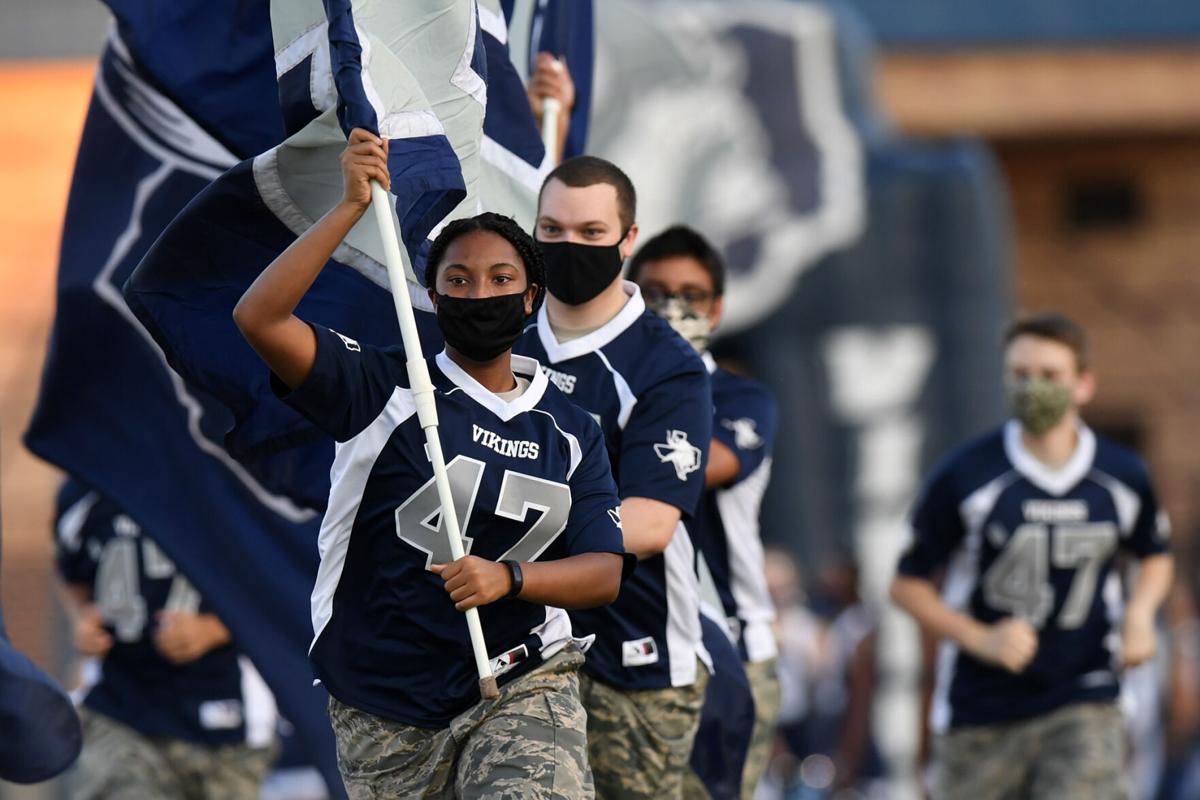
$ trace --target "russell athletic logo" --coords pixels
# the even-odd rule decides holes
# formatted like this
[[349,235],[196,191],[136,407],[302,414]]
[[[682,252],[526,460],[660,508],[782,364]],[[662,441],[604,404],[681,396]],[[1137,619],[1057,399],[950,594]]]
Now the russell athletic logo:
[[686,431],[678,430],[668,430],[665,442],[655,444],[654,449],[661,462],[672,464],[680,481],[686,481],[688,475],[700,468],[702,455],[700,449],[689,442]]

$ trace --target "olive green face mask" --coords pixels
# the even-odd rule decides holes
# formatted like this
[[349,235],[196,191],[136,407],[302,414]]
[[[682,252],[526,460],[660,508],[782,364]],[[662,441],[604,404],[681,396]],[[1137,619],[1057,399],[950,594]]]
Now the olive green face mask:
[[1049,430],[1061,421],[1071,406],[1073,393],[1071,388],[1043,378],[1029,378],[1010,382],[1007,386],[1008,403],[1013,417],[1031,434],[1039,435]]

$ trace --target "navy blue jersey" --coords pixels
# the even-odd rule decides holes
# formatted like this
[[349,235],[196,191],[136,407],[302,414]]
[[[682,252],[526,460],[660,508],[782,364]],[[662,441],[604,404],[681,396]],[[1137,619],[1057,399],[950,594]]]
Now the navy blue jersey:
[[[273,385],[286,401],[337,440],[329,500],[319,538],[320,566],[311,601],[315,637],[311,652],[317,677],[334,697],[353,707],[409,725],[439,729],[479,700],[477,677],[465,618],[429,566],[451,560],[423,432],[418,422],[401,348],[374,348],[316,325],[317,359],[306,381],[290,393],[274,378]],[[558,393],[531,359],[513,358],[513,372],[529,386],[509,403],[481,386],[443,352],[429,361],[447,469],[467,552],[490,560],[552,560],[589,552],[623,553],[616,492],[597,424]],[[510,598],[478,608],[489,652],[499,682],[508,682],[565,647],[571,640],[571,623],[563,610]]]
[[943,594],[948,604],[987,624],[1008,617],[1024,618],[1039,631],[1037,656],[1020,675],[975,659],[948,642],[942,643],[931,723],[938,730],[961,725],[989,724],[1037,716],[1069,703],[1117,697],[1119,624],[1123,589],[1113,560],[1121,549],[1139,558],[1167,552],[1169,529],[1141,459],[1081,427],[1076,452],[1063,468],[1053,471],[1034,458],[1021,444],[1019,424],[1010,421],[1007,426],[961,449],[936,469],[912,513],[914,540],[899,563],[900,574],[928,578],[947,566]]
[[743,660],[757,662],[775,657],[778,653],[771,625],[775,612],[766,584],[763,548],[759,530],[759,517],[762,499],[770,479],[772,450],[778,422],[778,408],[766,386],[718,367],[709,354],[703,356],[710,373],[715,413],[712,437],[731,450],[738,460],[738,473],[730,483],[706,491],[700,510],[686,525],[710,572],[729,629],[734,636]]
[[[537,358],[552,382],[574,403],[599,420],[621,498],[644,497],[669,503],[688,517],[695,512],[703,491],[707,446],[712,434],[712,399],[707,372],[697,353],[662,320],[647,311],[636,284],[625,282],[630,299],[610,322],[582,337],[560,344],[549,326],[545,305],[513,350]],[[690,685],[696,680],[697,656],[707,657],[701,643],[695,558],[690,538],[681,522],[665,553],[640,561],[636,573],[624,584],[617,602],[604,608],[571,613],[577,630],[597,636],[585,669],[609,685],[630,690]]]
[[138,524],[107,499],[72,480],[59,491],[56,533],[56,564],[64,582],[86,588],[114,639],[113,648],[99,661],[86,662],[84,668],[85,705],[144,734],[215,745],[242,742],[264,747],[273,739],[275,723],[274,699],[254,669],[231,644],[216,648],[193,662],[177,666],[164,658],[153,645],[157,614],[165,609],[205,614],[208,610],[196,590]]

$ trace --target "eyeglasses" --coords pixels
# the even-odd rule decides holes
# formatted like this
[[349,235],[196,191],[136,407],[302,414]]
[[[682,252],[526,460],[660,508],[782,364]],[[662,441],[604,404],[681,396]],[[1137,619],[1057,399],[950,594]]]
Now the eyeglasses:
[[658,285],[648,285],[642,288],[642,296],[647,303],[654,304],[674,298],[680,299],[690,306],[701,306],[711,302],[714,298],[713,292],[687,287],[679,292],[668,292]]

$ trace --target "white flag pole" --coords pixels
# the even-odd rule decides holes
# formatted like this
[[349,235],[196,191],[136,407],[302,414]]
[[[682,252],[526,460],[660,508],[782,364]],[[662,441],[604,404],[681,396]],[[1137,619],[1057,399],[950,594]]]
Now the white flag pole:
[[[385,191],[378,182],[371,180],[372,203],[384,247],[386,265],[407,361],[407,369],[418,420],[426,435],[428,455],[432,464],[437,492],[441,506],[441,518],[445,526],[453,559],[457,560],[464,556],[461,534],[438,433],[438,421],[432,384],[422,352],[399,245],[395,219]],[[492,672],[478,611],[474,607],[465,612],[478,674],[481,695],[488,700],[498,697],[498,687]]]
[[561,112],[561,102],[556,98],[545,96],[542,100],[542,124],[541,131],[546,153],[550,157],[552,165],[557,165],[559,157],[558,125]]

